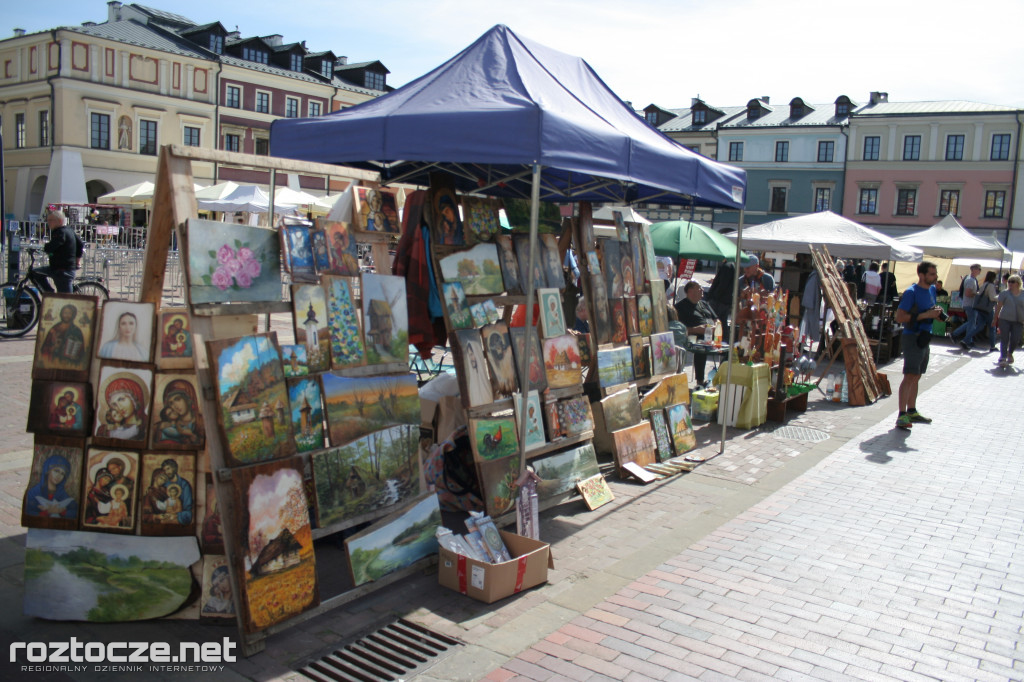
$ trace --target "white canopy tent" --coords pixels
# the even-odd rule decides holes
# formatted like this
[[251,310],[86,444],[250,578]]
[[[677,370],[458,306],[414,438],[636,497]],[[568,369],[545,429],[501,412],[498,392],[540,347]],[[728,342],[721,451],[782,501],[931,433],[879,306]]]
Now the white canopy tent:
[[631,222],[641,224],[650,224],[651,222],[642,215],[629,206],[603,206],[602,208],[594,210],[592,218],[596,222],[602,222],[613,223],[614,219],[613,214],[614,211],[620,211],[625,222]]
[[1004,254],[1004,247],[993,240],[985,240],[973,235],[964,228],[952,214],[947,214],[940,222],[925,230],[898,238],[899,242],[921,249],[926,255],[949,258],[1000,259]]
[[197,191],[195,194],[197,201],[219,200],[229,195],[237,190],[239,185],[231,181],[225,181]]
[[[239,185],[229,194],[218,199],[197,199],[199,209],[209,211],[232,212],[267,213],[269,209],[269,198],[268,193],[256,186],[250,185]],[[282,214],[293,213],[297,205],[290,203],[286,204],[279,201],[275,203],[275,212]]]

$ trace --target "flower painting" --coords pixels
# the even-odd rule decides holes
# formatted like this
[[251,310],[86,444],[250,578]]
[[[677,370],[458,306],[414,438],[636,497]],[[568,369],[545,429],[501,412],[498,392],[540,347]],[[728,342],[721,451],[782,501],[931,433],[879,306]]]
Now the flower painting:
[[362,329],[353,296],[351,280],[343,277],[327,277],[324,284],[327,293],[328,329],[330,344],[331,365],[334,370],[363,365],[366,361],[366,352],[363,341]]
[[666,417],[664,411],[660,410],[651,410],[648,419],[649,419],[655,438],[658,461],[663,461],[669,459],[673,456],[673,445]]
[[306,360],[310,372],[316,373],[327,370],[330,366],[330,353],[331,341],[328,324],[327,293],[322,286],[308,284],[292,285],[293,323],[296,343],[305,347]]
[[576,486],[584,500],[589,510],[594,510],[613,500],[614,496],[603,475],[600,474],[578,482]]
[[676,347],[673,332],[664,332],[651,335],[652,362],[651,373],[654,376],[676,373],[677,363]]
[[405,365],[408,361],[408,313],[405,281],[404,277],[366,273],[362,276],[361,289],[365,330],[367,364],[401,363]]
[[566,435],[571,437],[581,435],[594,429],[593,413],[589,400],[584,396],[575,396],[570,398],[558,401],[557,405],[560,422]]
[[462,201],[465,218],[465,234],[467,243],[472,244],[480,242],[491,242],[500,231],[500,225],[498,220],[497,209],[494,200],[486,198],[463,197]]
[[281,300],[281,246],[276,230],[195,219],[189,219],[187,227],[188,279],[190,298],[192,304],[230,302],[275,302]]

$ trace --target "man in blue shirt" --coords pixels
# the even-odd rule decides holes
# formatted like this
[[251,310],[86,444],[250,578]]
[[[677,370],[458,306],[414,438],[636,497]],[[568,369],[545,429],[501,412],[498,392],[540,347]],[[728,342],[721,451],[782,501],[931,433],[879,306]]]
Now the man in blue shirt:
[[930,354],[930,339],[933,320],[946,313],[936,304],[936,290],[934,285],[937,280],[937,271],[935,263],[924,261],[917,266],[918,281],[904,292],[895,313],[896,322],[905,326],[901,338],[901,347],[904,357],[903,379],[899,388],[899,415],[895,427],[909,431],[914,423],[931,423],[932,419],[926,417],[917,411],[916,402],[920,377],[926,371]]

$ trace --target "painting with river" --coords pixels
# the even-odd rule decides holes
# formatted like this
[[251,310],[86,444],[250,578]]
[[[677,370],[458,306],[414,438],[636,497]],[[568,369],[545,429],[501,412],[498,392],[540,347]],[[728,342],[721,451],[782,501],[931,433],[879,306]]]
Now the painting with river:
[[393,514],[379,523],[346,540],[346,546],[355,586],[372,581],[411,565],[421,559],[437,553],[436,529],[441,525],[441,516],[437,495],[429,493],[407,507]]

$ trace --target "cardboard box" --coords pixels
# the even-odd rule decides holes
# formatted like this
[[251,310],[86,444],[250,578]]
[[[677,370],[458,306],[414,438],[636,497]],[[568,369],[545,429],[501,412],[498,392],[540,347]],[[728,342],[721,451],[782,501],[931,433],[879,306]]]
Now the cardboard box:
[[513,559],[507,562],[492,564],[478,561],[458,555],[443,548],[439,548],[439,584],[486,603],[491,603],[546,582],[548,569],[554,567],[549,544],[504,531],[499,531]]

